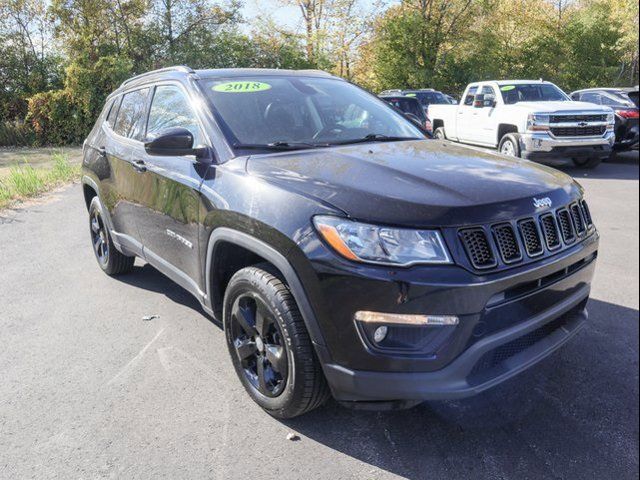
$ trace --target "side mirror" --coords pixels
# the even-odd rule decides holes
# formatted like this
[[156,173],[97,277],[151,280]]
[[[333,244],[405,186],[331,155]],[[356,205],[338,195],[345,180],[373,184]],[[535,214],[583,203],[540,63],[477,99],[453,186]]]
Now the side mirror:
[[193,135],[188,129],[180,127],[175,127],[160,131],[154,138],[144,144],[147,154],[158,156],[181,156],[194,155],[199,162],[207,158],[209,151],[208,147],[199,146],[193,147]]

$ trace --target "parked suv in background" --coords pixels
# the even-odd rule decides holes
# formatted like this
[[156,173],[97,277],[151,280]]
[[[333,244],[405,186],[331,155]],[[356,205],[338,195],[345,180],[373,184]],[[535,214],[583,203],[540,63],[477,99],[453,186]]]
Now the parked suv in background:
[[503,154],[537,161],[570,157],[577,166],[593,168],[610,155],[614,140],[614,115],[610,108],[582,102],[574,102],[554,84],[540,80],[507,80],[482,82],[469,84],[458,106],[434,105],[430,107],[429,114],[434,130],[434,137],[465,143],[496,148]]
[[634,148],[638,148],[638,144],[640,135],[639,120],[639,110],[637,104],[637,88],[635,91],[635,102],[630,94],[630,92],[633,96],[633,90],[617,88],[593,88],[574,92],[570,95],[573,100],[603,105],[612,108],[615,114],[615,138],[614,151],[622,151]]
[[100,268],[110,276],[130,272],[139,256],[194,295],[210,315],[221,321],[234,369],[249,395],[270,414],[283,418],[297,416],[322,404],[331,393],[342,404],[376,408],[409,406],[427,399],[459,398],[483,391],[530,367],[571,338],[587,321],[586,305],[598,249],[598,236],[580,186],[568,176],[550,168],[425,139],[410,122],[378,98],[345,81],[322,72],[271,70],[196,70],[178,66],[134,77],[112,93],[83,147],[82,180],[92,246]]
[[447,97],[443,93],[433,89],[393,89],[391,90],[386,90],[380,93],[379,96],[400,95],[416,98],[420,103],[427,114],[429,105],[434,104],[448,104],[450,103]]

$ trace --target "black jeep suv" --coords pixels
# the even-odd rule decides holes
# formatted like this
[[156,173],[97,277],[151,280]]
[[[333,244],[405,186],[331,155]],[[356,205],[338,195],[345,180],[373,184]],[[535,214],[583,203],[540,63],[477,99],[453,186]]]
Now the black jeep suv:
[[111,94],[84,146],[83,185],[93,246],[100,267],[109,275],[128,273],[139,256],[194,295],[210,315],[222,321],[233,364],[248,394],[270,414],[283,418],[299,415],[320,405],[330,394],[341,403],[365,408],[406,407],[424,400],[470,396],[506,380],[556,350],[583,326],[599,240],[580,186],[563,173],[522,160],[482,153],[442,141],[425,140],[417,128],[385,102],[347,82],[321,72],[269,70],[197,70],[174,67],[134,77]]

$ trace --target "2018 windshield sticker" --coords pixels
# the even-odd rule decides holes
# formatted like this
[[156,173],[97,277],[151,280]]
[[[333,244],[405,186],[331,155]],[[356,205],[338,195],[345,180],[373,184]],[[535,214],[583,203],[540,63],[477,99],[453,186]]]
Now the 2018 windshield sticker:
[[508,86],[502,86],[500,90],[505,92],[508,91],[514,90],[516,87],[512,85]]
[[227,82],[216,85],[212,87],[212,90],[219,92],[230,93],[247,93],[263,91],[271,89],[271,85],[267,83],[261,82],[254,82],[237,81],[233,82]]

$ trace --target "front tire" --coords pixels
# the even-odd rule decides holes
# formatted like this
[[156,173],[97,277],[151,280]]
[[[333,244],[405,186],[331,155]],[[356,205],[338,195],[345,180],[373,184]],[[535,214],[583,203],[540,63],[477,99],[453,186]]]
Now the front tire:
[[108,275],[113,276],[128,273],[134,268],[135,257],[129,257],[124,255],[115,248],[112,239],[105,222],[101,202],[97,196],[92,199],[89,209],[90,231],[92,245],[96,259],[101,269]]
[[520,157],[521,153],[519,135],[515,133],[511,133],[502,137],[499,145],[499,149],[500,153],[507,156],[516,157]]
[[225,292],[223,317],[228,349],[238,377],[251,398],[269,414],[278,418],[290,418],[301,415],[323,404],[329,396],[329,391],[302,317],[287,285],[275,275],[269,272],[269,267],[262,268],[258,267],[246,267],[237,272],[231,279]]

